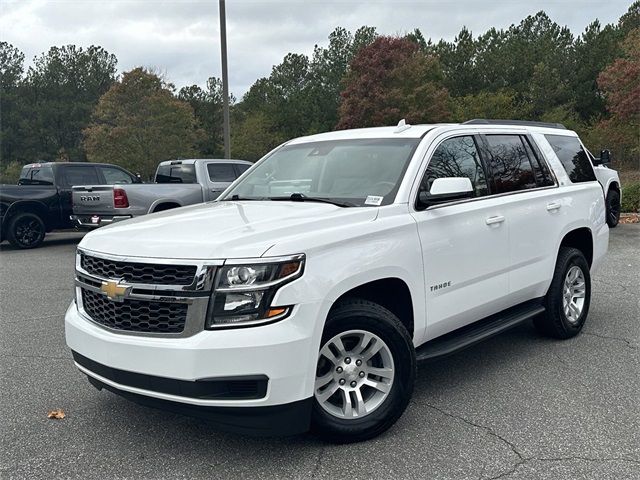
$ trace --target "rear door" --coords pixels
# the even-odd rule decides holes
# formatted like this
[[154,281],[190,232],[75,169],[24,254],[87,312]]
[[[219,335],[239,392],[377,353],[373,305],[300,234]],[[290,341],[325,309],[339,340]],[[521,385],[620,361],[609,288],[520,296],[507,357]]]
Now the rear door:
[[214,200],[237,178],[238,174],[233,163],[219,162],[209,162],[206,166],[208,182],[207,197],[208,200]]
[[506,308],[504,304],[508,291],[508,237],[506,213],[501,199],[491,196],[484,165],[479,150],[478,139],[470,134],[440,139],[430,158],[418,190],[428,192],[434,179],[444,177],[468,177],[474,186],[475,198],[431,206],[425,210],[413,212],[422,246],[427,304],[427,339],[431,339]]
[[525,134],[487,134],[483,136],[484,152],[491,178],[491,187],[494,194],[502,198],[504,212],[508,219],[509,238],[508,255],[510,267],[509,278],[509,306],[542,296],[546,293],[556,260],[557,242],[567,221],[565,214],[570,202],[565,198],[533,138]]

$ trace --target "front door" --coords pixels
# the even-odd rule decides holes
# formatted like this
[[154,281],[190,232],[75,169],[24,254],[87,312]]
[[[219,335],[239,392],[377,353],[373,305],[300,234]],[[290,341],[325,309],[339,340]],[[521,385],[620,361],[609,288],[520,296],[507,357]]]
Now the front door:
[[502,198],[490,197],[484,165],[480,156],[476,139],[472,136],[459,136],[443,140],[434,151],[420,185],[420,190],[428,192],[434,179],[444,177],[468,177],[474,187],[475,198],[432,206],[422,211],[415,211],[413,215],[416,221],[421,242],[425,276],[427,324],[426,341],[506,308],[505,299],[508,295],[509,259],[508,226]]

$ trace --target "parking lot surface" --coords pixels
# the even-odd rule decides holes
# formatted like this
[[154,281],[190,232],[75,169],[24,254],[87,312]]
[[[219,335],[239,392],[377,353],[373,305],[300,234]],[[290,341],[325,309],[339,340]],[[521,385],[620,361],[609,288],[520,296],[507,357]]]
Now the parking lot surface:
[[[420,365],[413,401],[400,421],[382,437],[360,444],[337,446],[324,443],[310,435],[287,438],[254,438],[223,433],[201,421],[139,406],[110,393],[94,389],[74,366],[64,340],[63,315],[71,299],[75,247],[82,235],[74,233],[51,234],[42,248],[20,252],[3,243],[0,249],[0,374],[1,478],[333,478],[425,478],[444,479],[533,478],[639,479],[640,471],[640,225],[622,225],[611,231],[610,251],[604,266],[594,276],[591,310],[583,334],[567,342],[541,338],[529,323],[436,363]],[[62,420],[47,420],[47,411],[62,408],[67,416]]]

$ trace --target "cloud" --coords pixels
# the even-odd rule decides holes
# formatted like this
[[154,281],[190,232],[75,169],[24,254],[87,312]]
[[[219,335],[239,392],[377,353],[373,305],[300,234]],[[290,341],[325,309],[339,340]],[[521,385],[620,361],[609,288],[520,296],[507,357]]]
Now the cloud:
[[[257,78],[269,75],[271,68],[289,52],[310,54],[315,44],[326,45],[329,32],[339,25],[353,31],[363,25],[375,26],[383,34],[402,34],[419,27],[427,38],[452,40],[464,25],[477,35],[492,27],[505,28],[540,10],[546,11],[556,23],[568,26],[574,34],[580,34],[589,23],[598,17],[603,24],[614,23],[629,7],[629,1],[577,0],[566,2],[532,0],[384,1],[293,1],[226,0],[227,18],[230,90],[239,98]],[[213,0],[113,0],[109,1],[81,0],[3,0],[0,4],[0,38],[11,43],[24,52],[29,64],[33,58],[54,45],[73,44],[80,46],[99,45],[117,56],[119,71],[125,71],[140,65],[151,67],[165,74],[167,79],[179,87],[193,84],[204,85],[209,76],[220,76],[220,52],[218,6]]]

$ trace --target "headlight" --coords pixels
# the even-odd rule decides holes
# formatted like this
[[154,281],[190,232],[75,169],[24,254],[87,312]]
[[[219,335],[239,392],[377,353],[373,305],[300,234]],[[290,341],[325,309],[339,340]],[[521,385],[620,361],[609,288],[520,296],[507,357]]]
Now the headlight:
[[290,306],[278,307],[272,307],[271,302],[277,290],[283,285],[301,276],[303,271],[305,256],[300,254],[266,263],[231,264],[220,267],[216,275],[215,285],[209,304],[206,327],[210,329],[223,327],[253,325],[275,321],[286,317],[290,310]]

